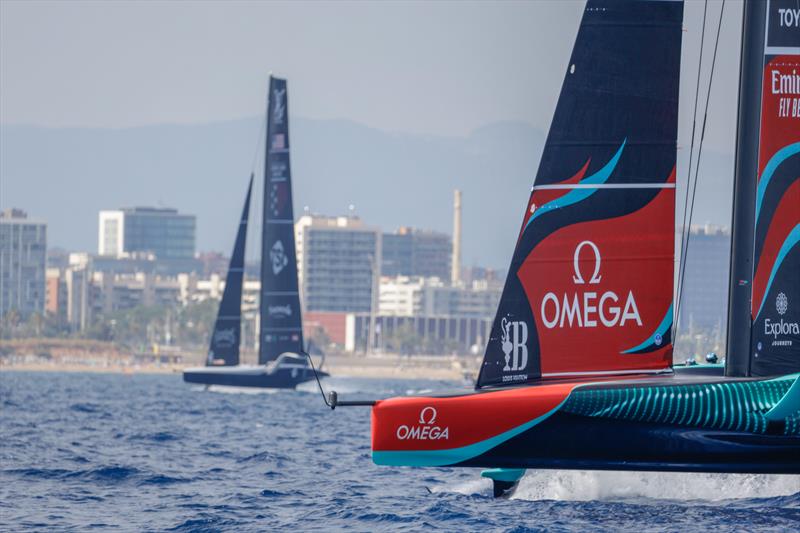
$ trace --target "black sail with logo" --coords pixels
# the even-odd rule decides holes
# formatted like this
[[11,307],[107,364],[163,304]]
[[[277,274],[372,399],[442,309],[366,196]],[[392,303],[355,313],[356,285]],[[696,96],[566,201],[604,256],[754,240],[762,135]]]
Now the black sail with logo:
[[246,240],[250,201],[253,183],[253,176],[251,175],[234,246],[227,274],[225,286],[216,321],[212,333],[206,365],[215,365],[233,366],[239,364],[239,357],[241,322],[241,302]]
[[[540,313],[540,303],[533,305],[525,289],[571,282],[571,253],[581,241],[593,239],[595,235],[578,235],[560,260],[565,280],[523,278],[526,259],[545,241],[583,223],[621,219],[643,209],[665,188],[675,165],[683,3],[677,1],[589,0],[586,5],[549,132],[495,319],[491,330],[476,387],[513,385],[538,380],[543,376],[541,342],[544,333],[537,330],[535,313]],[[653,331],[653,342],[644,350],[671,345],[669,315],[664,322],[666,330]],[[549,197],[547,205],[537,204],[536,194]],[[588,341],[583,349],[587,358],[595,347]],[[559,358],[560,354],[548,353],[548,359]]]
[[259,364],[266,364],[285,352],[299,353],[303,346],[303,338],[297,274],[291,180],[287,84],[286,80],[270,77],[267,112],[267,122],[261,268],[260,325]]

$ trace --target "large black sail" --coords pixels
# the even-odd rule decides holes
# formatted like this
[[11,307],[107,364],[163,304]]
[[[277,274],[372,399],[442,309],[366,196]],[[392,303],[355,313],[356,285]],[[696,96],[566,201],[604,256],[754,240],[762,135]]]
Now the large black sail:
[[261,269],[260,330],[259,364],[264,364],[275,359],[284,352],[299,353],[303,347],[303,337],[297,275],[291,179],[287,85],[286,80],[270,77],[267,113],[267,125]]
[[240,357],[241,307],[246,239],[251,194],[253,183],[253,176],[251,175],[234,246],[227,274],[225,286],[217,317],[212,334],[206,365],[221,365],[230,366],[239,364]]
[[533,187],[476,386],[510,385],[551,377],[668,371],[672,358],[671,334],[674,243],[674,203],[678,102],[683,2],[676,1],[590,0],[586,6]]

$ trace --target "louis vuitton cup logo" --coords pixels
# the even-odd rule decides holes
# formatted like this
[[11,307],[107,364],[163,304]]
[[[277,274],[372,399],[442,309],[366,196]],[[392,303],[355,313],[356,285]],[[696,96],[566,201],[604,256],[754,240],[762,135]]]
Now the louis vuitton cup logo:
[[273,245],[269,253],[273,274],[278,275],[288,264],[288,259],[282,243],[279,239]]
[[527,324],[523,321],[511,321],[504,317],[501,321],[501,348],[504,354],[505,365],[502,372],[508,372],[524,370],[527,366],[528,360],[528,350],[527,346],[528,334]]

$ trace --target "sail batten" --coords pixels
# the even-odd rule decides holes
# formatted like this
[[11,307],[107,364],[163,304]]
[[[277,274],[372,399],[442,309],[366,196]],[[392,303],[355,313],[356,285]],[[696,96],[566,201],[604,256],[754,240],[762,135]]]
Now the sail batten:
[[225,287],[212,334],[206,362],[206,366],[234,366],[239,364],[240,360],[241,314],[241,302],[243,283],[245,251],[250,202],[254,177],[251,174],[243,209],[226,278]]
[[683,2],[654,2],[591,0],[587,3],[534,183],[478,380],[477,387],[513,385],[551,377],[665,372],[670,370],[672,357],[671,320],[674,250],[674,214],[679,74]]
[[303,337],[301,311],[298,288],[291,176],[287,82],[283,79],[270,77],[267,113],[267,126],[262,236],[260,314],[259,355],[259,364],[265,364],[276,359],[284,352],[300,353],[303,348]]

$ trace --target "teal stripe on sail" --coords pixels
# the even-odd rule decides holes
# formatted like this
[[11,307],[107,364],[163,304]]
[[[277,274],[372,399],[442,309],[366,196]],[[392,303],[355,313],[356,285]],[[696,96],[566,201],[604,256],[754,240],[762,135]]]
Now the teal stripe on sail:
[[789,157],[800,152],[800,141],[786,146],[776,152],[766,165],[761,177],[757,188],[756,211],[756,222],[758,222],[761,209],[766,190],[776,169]]
[[762,310],[775,276],[780,267],[781,264],[792,248],[800,242],[800,224],[798,224],[791,231],[781,247],[772,268],[768,282],[763,295],[762,299],[756,318],[757,319]]
[[[547,212],[574,204],[584,200],[596,192],[598,189],[590,188],[583,189],[574,189],[561,197],[546,203],[541,206],[535,211],[526,224],[525,229],[530,225],[533,220]],[[605,183],[608,179],[617,165],[627,141],[627,139],[625,139],[616,153],[613,157],[607,164],[594,174],[580,181],[580,185],[597,185]]]

